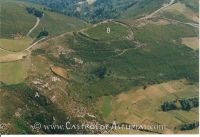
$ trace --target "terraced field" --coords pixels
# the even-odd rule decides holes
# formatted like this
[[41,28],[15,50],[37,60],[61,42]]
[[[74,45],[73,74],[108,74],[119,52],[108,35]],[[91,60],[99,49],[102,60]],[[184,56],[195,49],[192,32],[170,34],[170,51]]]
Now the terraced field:
[[[188,85],[187,81],[183,80],[178,81],[171,81],[166,83],[158,84],[150,86],[145,89],[142,87],[138,89],[134,90],[130,90],[130,91],[126,93],[122,93],[116,96],[111,97],[107,96],[101,98],[97,101],[97,105],[100,111],[103,115],[106,120],[111,123],[115,121],[118,123],[125,123],[141,125],[146,125],[145,121],[149,121],[151,123],[156,123],[167,126],[165,130],[159,130],[160,133],[166,132],[170,133],[179,132],[174,129],[175,127],[183,122],[183,123],[192,122],[198,119],[197,109],[193,109],[190,111],[175,110],[167,112],[162,112],[160,106],[163,102],[173,100],[179,98],[183,98],[187,97],[188,98],[198,96],[198,85]],[[108,106],[110,108],[108,113],[107,109]],[[110,107],[111,103],[113,105]],[[195,130],[194,129],[195,133],[197,133]],[[108,98],[110,99],[108,102]],[[130,131],[126,130],[126,132]]]

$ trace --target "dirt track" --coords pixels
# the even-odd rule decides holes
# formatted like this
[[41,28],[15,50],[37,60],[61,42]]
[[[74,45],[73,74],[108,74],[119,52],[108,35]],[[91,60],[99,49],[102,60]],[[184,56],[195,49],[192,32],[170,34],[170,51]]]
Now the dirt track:
[[173,3],[174,5],[175,0],[171,0],[168,4],[164,5],[159,9],[148,15],[144,17],[137,19],[138,20],[145,20],[151,18],[156,14],[162,10],[172,5]]
[[41,18],[37,17],[37,20],[35,24],[29,31],[26,36],[29,37],[29,36],[32,32],[39,24],[40,23],[40,19]]

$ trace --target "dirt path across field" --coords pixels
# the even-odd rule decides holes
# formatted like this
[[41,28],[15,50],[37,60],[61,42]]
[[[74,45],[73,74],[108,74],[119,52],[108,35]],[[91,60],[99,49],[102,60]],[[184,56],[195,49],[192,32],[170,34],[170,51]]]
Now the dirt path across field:
[[168,4],[164,4],[162,7],[150,14],[144,17],[137,19],[138,21],[141,20],[145,20],[151,18],[156,14],[162,10],[172,5],[173,3],[174,5],[175,0],[171,0]]
[[37,17],[37,20],[35,24],[29,31],[26,36],[29,37],[30,35],[36,28],[39,24],[40,23],[40,19],[41,18]]

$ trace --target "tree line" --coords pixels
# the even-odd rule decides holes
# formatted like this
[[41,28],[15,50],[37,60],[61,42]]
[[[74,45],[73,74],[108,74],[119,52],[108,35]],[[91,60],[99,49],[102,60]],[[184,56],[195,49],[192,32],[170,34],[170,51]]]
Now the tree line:
[[191,110],[191,109],[199,106],[199,98],[197,97],[192,97],[194,98],[183,99],[179,99],[174,101],[168,102],[164,102],[161,106],[162,111],[167,111],[180,109],[188,111]]
[[43,12],[38,10],[38,9],[31,7],[27,7],[26,10],[29,14],[32,14],[36,16],[37,17],[41,18],[42,17],[44,13]]

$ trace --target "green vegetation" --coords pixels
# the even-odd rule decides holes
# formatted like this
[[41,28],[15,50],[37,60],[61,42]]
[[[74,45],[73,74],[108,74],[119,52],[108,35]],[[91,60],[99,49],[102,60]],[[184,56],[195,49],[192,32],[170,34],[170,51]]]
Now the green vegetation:
[[82,28],[87,26],[84,22],[77,19],[73,18],[63,15],[52,12],[46,11],[45,9],[44,13],[44,17],[42,17],[40,23],[36,29],[31,35],[32,37],[37,36],[40,32],[44,30],[48,31],[49,36],[53,36],[56,35],[69,31],[73,31],[78,30]]
[[199,1],[197,0],[188,0],[190,1],[186,0],[178,0],[183,3],[184,3],[184,4],[195,12],[196,12],[198,16],[199,9],[199,6],[198,5]]
[[125,11],[121,14],[120,18],[127,19],[133,18],[137,18],[141,17],[145,15],[147,15],[155,11],[160,8],[163,4],[164,2],[165,4],[165,0],[141,0],[139,1],[134,5],[130,7]]
[[[192,37],[197,35],[198,33],[196,29],[190,26],[185,25],[181,24],[171,24],[163,26],[156,25],[150,24],[144,26],[143,27],[135,28],[135,39],[144,43],[157,45],[157,43],[168,43],[174,41],[172,40],[177,40],[177,42],[183,37]],[[176,43],[179,44],[181,43]]]
[[38,37],[38,39],[42,37],[47,36],[49,35],[48,31],[44,31],[46,30],[42,31],[38,34],[37,39]]
[[110,96],[105,96],[103,100],[103,104],[101,110],[102,114],[103,112],[103,116],[104,118],[108,117],[111,111],[112,105],[112,97]]
[[[117,18],[121,13],[122,12],[136,3],[137,3],[137,0],[125,0],[121,1],[117,0],[96,0],[94,3],[90,4],[88,2],[80,0],[69,0],[65,1],[55,0],[54,1],[48,0],[28,0],[32,2],[38,3],[47,7],[51,10],[65,14],[71,16],[80,18],[89,22],[97,22],[106,19]],[[77,7],[81,8],[81,11],[77,10]]]
[[166,111],[180,109],[188,111],[192,109],[194,107],[199,107],[199,98],[197,97],[193,97],[195,98],[184,99],[180,99],[170,102],[165,102],[161,105],[162,111]]
[[12,35],[21,35],[25,36],[29,29],[33,26],[34,26],[35,22],[35,17],[27,13],[24,6],[20,5],[20,3],[16,1],[12,0],[0,0],[1,10],[1,17],[0,15],[1,25],[0,38],[10,38],[14,36]]
[[4,38],[0,39],[0,47],[7,50],[12,51],[21,51],[28,47],[32,42],[32,38],[28,38],[12,39],[2,39]]
[[36,21],[36,17],[28,13],[26,10],[27,7],[31,7],[36,9],[44,13],[44,17],[42,17],[38,27],[31,33],[31,37],[34,38],[44,29],[48,31],[51,36],[59,34],[68,31],[76,30],[85,27],[86,25],[83,21],[59,14],[45,10],[41,7],[41,6],[30,3],[24,1],[12,0],[0,0],[1,7],[1,14],[2,16],[0,17],[1,23],[1,27],[0,38],[10,38],[22,36],[26,36],[26,35],[31,28],[35,25]]
[[[94,23],[107,19],[126,18],[126,19],[135,18],[142,16],[145,14],[149,14],[158,9],[167,1],[163,0],[114,0],[97,0],[92,4],[88,4],[87,2],[80,0],[69,0],[65,1],[55,0],[54,1],[50,0],[29,0],[29,1],[40,4],[45,6],[51,10],[65,14],[70,16],[75,17]],[[77,10],[79,7],[82,11]]]
[[195,121],[197,122],[187,123],[183,124],[178,126],[177,128],[176,126],[176,129],[183,130],[191,130],[199,127],[199,121]]
[[43,12],[40,11],[36,9],[31,7],[32,8],[28,7],[26,9],[29,14],[32,14],[36,16],[37,17],[41,18],[43,16]]
[[[40,93],[37,89],[33,87],[29,87],[26,83],[22,83],[14,85],[6,85],[1,83],[0,105],[2,106],[1,109],[0,118],[1,116],[1,122],[6,123],[8,122],[11,123],[9,130],[10,135],[11,134],[13,133],[18,134],[35,134],[39,132],[36,130],[32,130],[31,126],[32,126],[37,122],[38,122],[42,125],[59,124],[65,124],[65,121],[69,121],[74,124],[78,124],[77,120],[67,118],[68,116],[60,109],[47,98],[41,94]],[[53,134],[60,133],[67,134],[78,133],[77,129],[71,129],[67,130],[65,129],[61,131],[58,129],[45,129],[42,127],[39,131],[40,133]],[[37,91],[38,95],[39,93],[39,97],[35,97]],[[57,120],[55,121],[53,120],[53,116]],[[80,133],[85,131],[79,130]]]
[[[160,105],[163,101],[170,100],[175,100],[178,98],[183,98],[187,97],[187,99],[191,98],[192,99],[195,93],[198,97],[198,83],[189,85],[188,81],[183,80],[171,81],[164,83],[152,85],[148,85],[146,89],[142,87],[132,89],[127,92],[123,92],[115,96],[104,96],[98,99],[96,105],[101,114],[105,113],[103,107],[112,103],[109,109],[109,114],[105,117],[103,117],[106,122],[111,123],[114,121],[117,123],[131,123],[140,124],[145,121],[151,121],[150,124],[154,123],[158,123],[161,125],[167,125],[167,130],[158,130],[159,133],[167,133],[164,131],[168,131],[172,131],[172,133],[176,127],[176,130],[181,132],[179,126],[183,124],[193,123],[194,121],[198,121],[198,108],[193,108],[189,111],[182,110],[180,109],[168,111],[166,112],[160,111]],[[130,133],[129,130],[124,133]],[[108,98],[108,102],[104,103]],[[196,131],[191,131],[192,134]]]
[[10,62],[4,63],[0,63],[0,81],[8,84],[14,84],[22,82],[27,76],[27,71],[29,67],[27,64],[27,59],[25,59],[21,61]]
[[46,51],[43,49],[38,49],[34,50],[30,53],[33,55],[42,55],[46,54]]
[[[128,35],[128,31],[130,31],[127,27],[122,25],[118,23],[112,22],[106,22],[108,23],[104,23],[98,24],[95,28],[91,28],[86,31],[86,32],[89,36],[90,37],[91,37],[98,40],[107,40],[109,41],[115,39],[113,40],[120,39],[125,39]],[[107,32],[107,29],[110,29],[110,32]]]
[[[72,75],[75,79],[73,79],[71,89],[73,94],[80,93],[77,95],[86,100],[94,100],[98,97],[105,95],[115,95],[123,91],[125,91],[138,86],[148,85],[165,82],[171,80],[186,79],[192,82],[198,82],[198,59],[193,50],[179,43],[179,39],[184,36],[193,36],[197,34],[192,28],[184,25],[167,25],[162,27],[154,25],[147,25],[140,28],[134,28],[135,38],[139,43],[127,40],[112,39],[111,41],[96,41],[85,37],[77,33],[72,36],[67,36],[51,42],[60,45],[64,44],[75,52],[66,55],[68,60],[75,58],[83,60],[84,64],[82,67],[74,68],[73,65],[66,65],[64,60],[64,63],[57,61],[60,60],[51,58],[56,64],[68,68],[70,67]],[[102,78],[95,74],[99,67],[103,67],[106,73],[104,73]]]
[[107,72],[107,69],[104,67],[101,66],[98,68],[93,72],[95,76],[96,75],[98,78],[103,79],[104,78]]
[[[187,16],[183,14],[178,12],[174,13],[174,12],[165,11],[161,14],[161,18],[165,18],[175,20],[182,22],[187,22],[185,23],[189,22],[194,23],[198,23],[195,21],[191,19],[196,18],[192,16],[195,16],[193,15],[188,16],[187,14]],[[185,11],[186,13],[188,12],[186,11]]]
[[7,55],[11,53],[12,53],[14,52],[3,50],[4,49],[0,49],[0,57]]
[[176,110],[177,109],[176,102],[165,102],[161,105],[162,111]]

